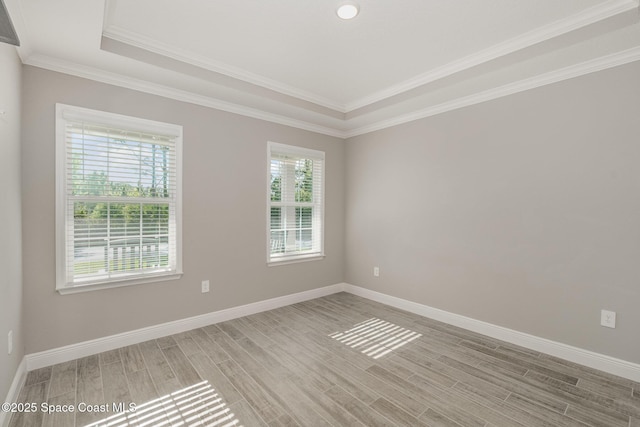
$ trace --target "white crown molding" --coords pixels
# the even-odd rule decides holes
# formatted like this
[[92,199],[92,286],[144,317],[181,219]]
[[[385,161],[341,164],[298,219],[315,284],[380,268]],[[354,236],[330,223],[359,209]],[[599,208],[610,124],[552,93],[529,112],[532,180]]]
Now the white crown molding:
[[510,329],[435,308],[422,304],[403,299],[349,284],[344,284],[344,291],[362,297],[423,316],[517,345],[547,354],[635,381],[640,381],[640,365],[612,357]]
[[346,131],[346,139],[356,136],[414,121],[446,112],[492,100],[539,87],[622,65],[640,60],[640,46],[570,66],[487,90],[467,96],[459,98],[433,106],[355,129]]
[[168,98],[241,115],[283,125],[344,139],[345,132],[337,129],[331,128],[269,112],[189,92],[158,84],[153,83],[119,74],[39,54],[35,54],[28,57],[23,63],[29,65],[96,81]]
[[349,120],[344,121],[346,130],[331,128],[269,112],[166,86],[153,83],[43,55],[37,54],[26,58],[25,64],[118,86],[134,90],[207,107],[330,136],[345,139],[395,126],[524,91],[640,60],[640,46],[604,56],[539,75],[449,101],[405,114],[399,115],[357,128],[349,128]]
[[408,91],[492,60],[554,38],[575,30],[625,12],[638,8],[638,0],[611,0],[587,9],[566,19],[560,20],[528,32],[485,49],[449,63],[425,73],[362,98],[346,105],[347,112],[362,108],[391,97]]
[[345,106],[313,93],[302,90],[248,71],[218,61],[214,61],[207,57],[168,45],[135,32],[112,25],[105,25],[102,35],[113,40],[199,67],[211,71],[215,72],[249,83],[289,96],[325,107],[341,113],[345,113]]
[[[18,401],[19,394],[25,382],[26,378],[27,370],[26,357],[21,360],[21,362],[17,369],[13,380],[6,397],[3,402],[14,403]],[[0,427],[8,427],[12,413],[10,412],[0,411]]]
[[105,20],[103,36],[186,63],[216,72],[290,96],[322,106],[343,113],[347,113],[383,100],[409,91],[421,86],[452,75],[495,59],[576,30],[628,11],[638,8],[638,0],[609,0],[566,18],[541,27],[457,60],[415,77],[377,92],[345,105],[333,101],[316,94],[311,93],[233,66],[212,60],[206,57],[162,43],[140,34],[109,23],[116,0],[109,0],[105,10]]
[[192,317],[178,320],[140,329],[62,347],[37,353],[25,355],[27,371],[65,362],[134,344],[203,327],[209,325],[274,309],[329,295],[342,291],[345,285],[342,283],[274,298]]

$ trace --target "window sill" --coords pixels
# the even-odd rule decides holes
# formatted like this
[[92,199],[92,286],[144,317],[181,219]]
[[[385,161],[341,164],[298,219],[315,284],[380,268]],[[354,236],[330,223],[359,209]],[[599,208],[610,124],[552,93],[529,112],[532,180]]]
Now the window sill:
[[176,280],[182,277],[183,272],[169,274],[145,277],[141,278],[129,279],[99,283],[86,284],[84,285],[80,284],[73,286],[60,287],[55,290],[62,295],[72,294],[91,291],[109,289],[148,283],[152,283],[172,280]]
[[298,263],[314,261],[325,259],[325,255],[314,254],[314,255],[303,256],[291,257],[284,258],[280,260],[272,260],[267,262],[267,266],[271,267],[274,266],[284,265]]

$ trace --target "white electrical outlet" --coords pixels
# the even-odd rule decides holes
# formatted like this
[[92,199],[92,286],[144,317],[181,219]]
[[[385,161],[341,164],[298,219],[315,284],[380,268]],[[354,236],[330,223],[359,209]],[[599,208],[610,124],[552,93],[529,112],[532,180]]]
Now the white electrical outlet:
[[12,353],[13,349],[13,332],[11,329],[8,333],[8,353],[9,355]]
[[206,293],[209,292],[210,288],[210,284],[209,280],[204,280],[203,282],[202,280],[201,289],[202,293]]
[[616,312],[605,310],[601,310],[601,326],[612,328],[615,328],[616,322]]
[[373,273],[374,277],[379,277],[380,272],[379,271],[379,267],[377,266],[376,265],[373,269]]

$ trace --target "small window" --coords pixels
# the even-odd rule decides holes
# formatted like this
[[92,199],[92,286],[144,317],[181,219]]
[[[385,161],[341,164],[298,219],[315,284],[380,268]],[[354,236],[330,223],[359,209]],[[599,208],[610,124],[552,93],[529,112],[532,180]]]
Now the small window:
[[268,183],[268,246],[267,250],[269,263],[278,263],[313,259],[324,256],[323,240],[324,226],[324,152],[269,142],[268,149],[269,178]]
[[152,121],[59,104],[56,107],[56,153],[57,291],[65,293],[178,278],[181,274],[181,159],[182,126]]

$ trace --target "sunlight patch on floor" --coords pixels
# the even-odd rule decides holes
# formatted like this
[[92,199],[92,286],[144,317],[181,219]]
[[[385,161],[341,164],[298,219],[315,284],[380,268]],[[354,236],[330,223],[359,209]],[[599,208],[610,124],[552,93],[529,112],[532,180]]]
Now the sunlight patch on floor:
[[191,427],[204,426],[215,426],[224,427],[239,426],[240,422],[213,387],[206,381],[201,382],[145,403],[132,407],[86,426],[84,427],[127,427],[134,426],[138,427],[187,426]]
[[332,338],[354,349],[361,349],[361,352],[375,359],[379,358],[422,336],[422,335],[407,329],[377,318],[372,318],[357,324],[352,328],[343,332],[338,332],[328,335]]

